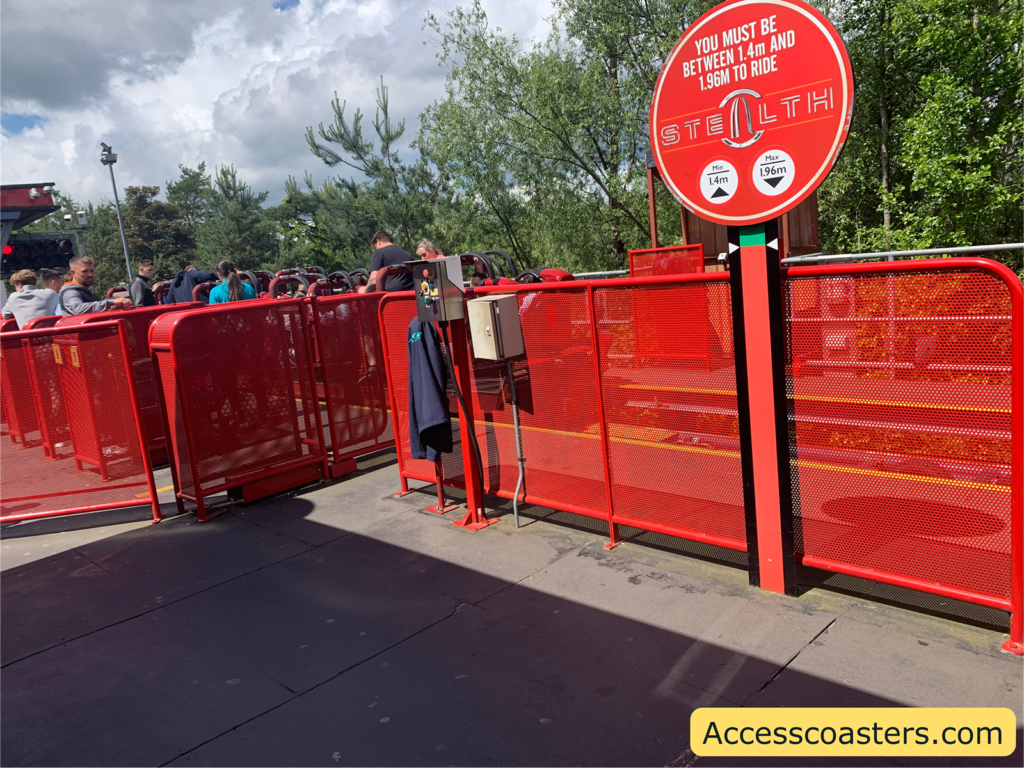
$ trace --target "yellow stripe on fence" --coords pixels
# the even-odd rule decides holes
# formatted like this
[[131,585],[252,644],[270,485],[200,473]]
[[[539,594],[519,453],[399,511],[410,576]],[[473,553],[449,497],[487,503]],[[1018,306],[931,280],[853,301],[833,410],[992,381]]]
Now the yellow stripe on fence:
[[[1010,408],[990,408],[956,405],[919,403],[895,401],[805,395],[786,395],[790,399],[798,401],[819,402],[898,407],[994,413],[1012,413]],[[736,391],[666,386],[654,386],[630,384],[618,386],[619,389],[642,390],[683,393],[688,394],[702,394],[732,396],[736,397]]]
[[[796,460],[796,466],[811,469],[820,469],[838,472],[953,486],[966,488],[988,490],[1009,493],[1010,487],[948,478],[942,478],[838,465],[827,463],[804,460]],[[618,437],[610,437],[610,442],[631,445],[730,458],[741,458],[740,452],[717,449],[640,440]],[[593,439],[600,439],[600,435],[581,432],[574,432],[534,427],[520,426],[525,431],[532,431]],[[486,421],[477,423],[511,429],[515,425]]]

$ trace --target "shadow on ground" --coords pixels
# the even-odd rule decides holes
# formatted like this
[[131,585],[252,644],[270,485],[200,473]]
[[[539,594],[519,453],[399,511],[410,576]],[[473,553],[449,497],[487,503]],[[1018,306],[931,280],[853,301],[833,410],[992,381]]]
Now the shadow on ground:
[[[843,640],[829,632],[837,617],[735,585],[717,586],[675,574],[629,566],[590,535],[549,527],[525,536],[504,523],[473,535],[416,509],[422,498],[391,499],[371,474],[313,492],[317,501],[296,494],[270,499],[200,526],[186,515],[150,527],[122,512],[33,523],[3,530],[4,541],[37,542],[98,526],[116,532],[5,570],[2,577],[2,765],[760,765],[768,762],[696,758],[689,750],[689,713],[702,706],[903,706],[905,702],[870,693],[836,679],[800,671],[793,659]],[[606,609],[565,596],[608,590]],[[891,765],[897,760],[814,760],[804,764]],[[665,612],[679,612],[668,624],[694,626],[692,633],[665,629]],[[1016,754],[993,764],[1021,765],[1020,733]],[[927,759],[919,764],[965,764],[969,761]]]

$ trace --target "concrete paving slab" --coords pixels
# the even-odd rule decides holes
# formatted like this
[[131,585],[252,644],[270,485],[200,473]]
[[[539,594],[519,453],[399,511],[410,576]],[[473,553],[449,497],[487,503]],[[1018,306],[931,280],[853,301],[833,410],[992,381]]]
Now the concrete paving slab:
[[206,524],[197,524],[194,517],[184,516],[149,525],[85,545],[74,555],[52,557],[34,564],[27,570],[8,571],[0,582],[4,630],[0,639],[0,663],[6,665],[18,659],[154,609],[178,599],[308,550],[307,544],[226,516]]
[[386,745],[376,744],[348,727],[344,719],[311,704],[303,698],[299,697],[230,731],[171,762],[171,766],[219,766],[230,765],[263,766],[383,766],[405,765],[400,758],[386,749]]
[[202,635],[162,610],[138,617],[4,668],[2,710],[4,738],[0,742],[0,759],[4,765],[159,765],[290,699],[293,694],[228,649],[212,644]]
[[[532,522],[515,532],[509,517],[477,534],[455,529],[450,520],[417,511],[433,501],[429,493],[392,499],[398,484],[393,465],[383,466],[341,481],[237,508],[204,526],[189,516],[116,533],[109,520],[104,535],[67,517],[26,536],[5,527],[3,544],[32,545],[82,531],[82,542],[57,554],[17,561],[3,572],[3,764],[146,764],[173,761],[195,765],[360,764],[698,765],[723,762],[687,755],[689,711],[698,706],[779,701],[878,706],[934,700],[957,704],[983,700],[1021,712],[1020,658],[998,655],[1000,634],[817,589],[795,600],[749,588],[745,570],[629,543],[607,553],[603,535],[546,522]],[[257,690],[252,697],[235,697],[252,679]],[[977,761],[930,761],[933,765],[981,764]],[[914,764],[874,759],[866,765]],[[973,698],[958,692],[973,683]]]
[[[975,634],[994,635],[965,625],[877,605],[860,603],[803,650],[772,683],[746,703],[751,707],[866,707],[891,706],[936,707],[1007,707],[1015,713],[1018,722],[1015,752],[1006,758],[969,759],[952,757],[894,758],[840,762],[836,765],[896,765],[900,766],[1021,765],[1024,752],[1021,727],[1023,702],[1021,657],[992,653],[978,653],[968,647],[959,647],[949,642],[951,634],[970,638]],[[700,759],[701,764],[728,766],[805,764],[813,765],[815,761]],[[836,703],[836,683],[843,687],[843,703]]]
[[[466,513],[465,507],[443,516],[428,513],[400,515],[363,529],[362,535],[409,549],[509,582],[516,582],[546,567],[560,558],[593,541],[592,535],[556,526],[539,526],[527,536],[520,535],[513,526],[511,516],[503,516],[498,523],[476,532],[452,526],[451,521],[461,519]],[[466,595],[467,601],[475,603],[486,594]]]
[[444,591],[466,579],[476,584],[470,591],[494,592],[505,583],[404,549],[354,535],[273,567],[248,575],[170,606],[171,613],[261,668],[298,694],[381,652],[451,614],[462,601]]
[[312,703],[339,717],[370,739],[383,739],[413,765],[664,765],[687,745],[689,713],[695,705],[725,704],[719,698],[693,688],[678,686],[671,697],[660,693],[657,678],[596,652],[561,641],[561,635],[521,626],[480,608],[467,608],[448,620],[305,695]]
[[[572,642],[662,677],[667,688],[680,682],[719,695],[733,703],[742,704],[797,652],[839,615],[833,606],[819,606],[764,592],[737,582],[735,569],[704,563],[699,568],[727,573],[733,582],[711,581],[653,566],[660,555],[628,546],[608,552],[596,541],[522,582],[480,605],[523,624],[550,631],[554,626],[565,627]],[[637,623],[656,627],[666,632],[636,634]]]
[[151,507],[107,511],[78,515],[67,518],[51,518],[35,521],[25,521],[2,528],[2,543],[0,547],[0,571],[7,570],[63,553],[79,550],[99,541],[152,525]]
[[395,500],[381,480],[390,473],[387,469],[381,469],[374,473],[364,473],[340,479],[327,484],[309,486],[301,490],[261,501],[238,509],[234,514],[239,518],[297,539],[313,546],[320,546],[350,533],[359,531],[415,509],[422,502],[417,495]]
[[[843,616],[807,647],[768,688],[749,702],[749,706],[837,706],[830,693],[807,683],[807,676],[830,678],[848,686],[854,700],[881,697],[905,706],[928,707],[973,707],[1010,706],[1020,722],[1024,708],[1021,657],[1002,654],[982,655],[940,643],[934,643],[906,630],[898,632]],[[857,702],[842,706],[867,706]],[[1005,704],[1007,696],[1016,700]]]
[[851,602],[843,617],[901,634],[908,634],[932,644],[942,644],[978,655],[1006,658],[1001,652],[1001,646],[1007,635],[995,631],[949,618],[915,611],[878,602],[856,599]]

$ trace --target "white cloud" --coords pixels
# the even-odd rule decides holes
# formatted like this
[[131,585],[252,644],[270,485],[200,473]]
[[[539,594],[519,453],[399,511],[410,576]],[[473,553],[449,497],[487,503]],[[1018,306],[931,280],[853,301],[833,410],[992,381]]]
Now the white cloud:
[[[235,6],[226,2],[181,0],[171,3],[138,3],[133,0],[73,1],[65,15],[39,14],[32,0],[5,0],[0,42],[4,54],[2,111],[7,115],[38,115],[44,120],[15,134],[5,129],[0,139],[3,183],[52,182],[78,200],[110,198],[109,176],[98,161],[100,140],[112,145],[120,158],[115,168],[119,187],[135,184],[160,184],[177,177],[177,164],[235,165],[256,190],[269,190],[271,203],[281,199],[285,177],[310,171],[318,181],[332,174],[307,150],[304,127],[332,120],[330,101],[336,91],[352,113],[357,106],[372,118],[375,90],[382,74],[390,91],[392,118],[408,120],[407,138],[412,139],[420,110],[443,95],[444,76],[422,24],[430,0],[303,0],[290,10],[277,10],[270,4]],[[526,40],[545,35],[551,0],[485,3],[493,24]],[[61,54],[50,59],[42,76],[32,57],[22,62],[19,51],[31,48],[31,42],[64,35]]]

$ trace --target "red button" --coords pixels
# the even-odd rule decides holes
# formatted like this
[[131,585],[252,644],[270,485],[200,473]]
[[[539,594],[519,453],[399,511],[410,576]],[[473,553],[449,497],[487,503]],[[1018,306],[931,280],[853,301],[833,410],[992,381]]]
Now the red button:
[[425,268],[424,270],[423,268],[423,275],[424,277],[428,277],[429,275],[429,270]]

